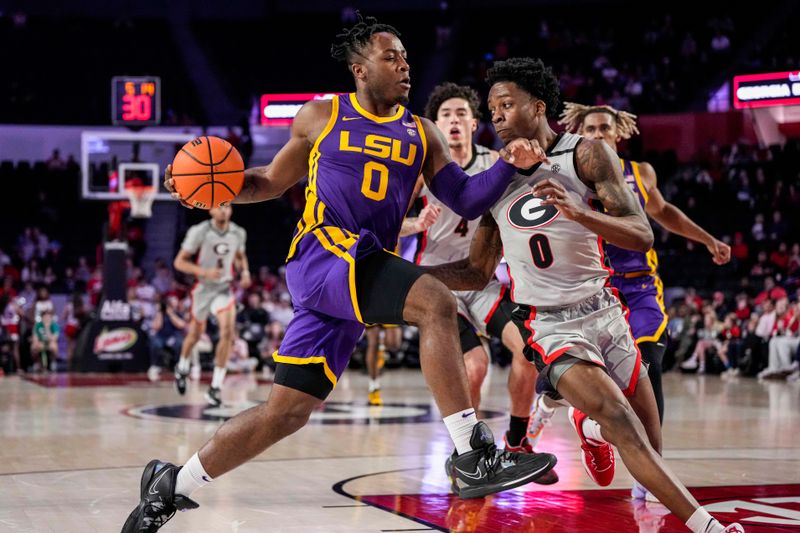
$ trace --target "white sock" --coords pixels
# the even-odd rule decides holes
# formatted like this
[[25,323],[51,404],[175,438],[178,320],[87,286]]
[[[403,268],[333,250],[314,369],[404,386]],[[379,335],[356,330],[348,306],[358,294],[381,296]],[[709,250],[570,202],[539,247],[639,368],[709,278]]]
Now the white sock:
[[190,357],[186,357],[180,356],[177,366],[178,371],[182,373],[188,373],[190,369]]
[[226,373],[226,367],[221,367],[215,366],[214,368],[212,380],[211,387],[221,389]]
[[379,379],[370,379],[369,382],[369,392],[372,392],[380,389],[380,384]]
[[196,490],[208,484],[213,480],[206,472],[200,461],[196,452],[185,464],[181,469],[178,474],[176,482],[175,493],[188,497]]
[[545,396],[540,394],[537,398],[537,410],[541,411],[543,417],[548,418],[552,416],[555,413],[556,407],[548,407],[545,402]]
[[607,442],[601,433],[601,429],[599,423],[587,417],[584,420],[582,424],[582,429],[587,441],[591,444],[596,445],[600,445]]
[[458,454],[462,454],[472,450],[470,443],[473,428],[478,422],[474,408],[470,408],[447,416],[443,420],[454,443]]
[[724,531],[724,526],[720,523],[702,507],[699,507],[686,522],[686,526],[694,533],[720,533]]

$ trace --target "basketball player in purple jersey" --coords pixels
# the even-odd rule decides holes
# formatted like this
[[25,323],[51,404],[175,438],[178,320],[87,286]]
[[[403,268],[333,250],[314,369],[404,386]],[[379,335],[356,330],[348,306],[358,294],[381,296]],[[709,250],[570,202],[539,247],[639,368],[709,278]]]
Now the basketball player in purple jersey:
[[[268,166],[246,170],[244,186],[236,201],[243,204],[276,198],[307,175],[306,206],[288,252],[286,275],[296,312],[275,358],[277,375],[268,402],[247,410],[227,421],[183,467],[155,460],[146,465],[141,482],[141,499],[121,530],[155,532],[177,512],[198,507],[188,496],[200,487],[258,455],[273,444],[300,429],[335,386],[366,323],[417,324],[420,330],[420,355],[422,370],[457,450],[452,459],[455,485],[461,498],[480,497],[528,483],[550,471],[555,464],[554,455],[500,452],[487,425],[477,420],[471,404],[457,333],[455,299],[444,285],[417,266],[386,251],[393,249],[419,173],[438,198],[466,218],[476,218],[498,199],[519,167],[529,167],[545,157],[537,142],[524,139],[511,140],[492,167],[469,178],[450,157],[447,147],[434,123],[413,115],[404,107],[410,88],[409,64],[397,30],[368,17],[339,35],[331,51],[335,59],[345,60],[356,82],[356,93],[304,104],[293,122],[291,138]],[[168,171],[164,184],[174,192],[174,184]]]
[[490,89],[488,103],[496,133],[505,143],[518,137],[537,139],[540,146],[546,146],[546,158],[528,169],[520,169],[499,200],[482,219],[472,242],[468,259],[428,268],[428,272],[445,281],[451,289],[472,290],[486,286],[503,255],[508,262],[512,284],[512,300],[518,305],[512,316],[526,341],[526,357],[537,365],[541,375],[571,406],[570,419],[581,441],[582,459],[586,471],[601,487],[612,483],[614,470],[613,442],[632,475],[646,487],[694,533],[743,533],[738,523],[725,528],[696,501],[666,465],[659,454],[661,434],[654,395],[616,289],[609,286],[609,274],[602,245],[604,240],[622,248],[645,252],[652,247],[653,235],[642,208],[625,183],[617,156],[605,143],[568,133],[555,134],[546,119],[556,114],[560,84],[552,72],[538,59],[516,58],[497,62],[487,72]]

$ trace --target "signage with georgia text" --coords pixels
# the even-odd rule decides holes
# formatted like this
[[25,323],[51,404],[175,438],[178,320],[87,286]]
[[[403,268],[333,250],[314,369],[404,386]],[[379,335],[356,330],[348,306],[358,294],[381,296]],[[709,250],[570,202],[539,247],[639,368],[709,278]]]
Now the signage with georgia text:
[[800,104],[800,71],[742,75],[735,76],[733,80],[733,104],[736,109]]

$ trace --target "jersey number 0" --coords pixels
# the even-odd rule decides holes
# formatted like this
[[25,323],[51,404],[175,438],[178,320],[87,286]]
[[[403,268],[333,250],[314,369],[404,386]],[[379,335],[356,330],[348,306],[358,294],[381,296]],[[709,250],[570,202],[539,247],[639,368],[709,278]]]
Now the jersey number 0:
[[546,235],[542,234],[534,234],[529,241],[529,245],[533,262],[538,268],[545,269],[551,266],[553,262],[553,256],[549,241]]
[[[361,189],[362,194],[368,198],[375,201],[380,201],[385,198],[388,186],[389,169],[384,164],[373,161],[369,161],[364,166],[363,179]],[[375,176],[377,173],[377,189],[374,188]]]

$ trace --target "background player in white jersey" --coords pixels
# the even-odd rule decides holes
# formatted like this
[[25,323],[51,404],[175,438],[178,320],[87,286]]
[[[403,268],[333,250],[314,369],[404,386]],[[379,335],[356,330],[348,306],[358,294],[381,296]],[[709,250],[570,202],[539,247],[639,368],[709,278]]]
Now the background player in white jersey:
[[[481,399],[481,387],[486,377],[490,362],[490,356],[479,336],[500,338],[513,355],[508,380],[511,407],[509,428],[504,435],[505,449],[518,452],[533,450],[526,436],[537,374],[536,368],[528,363],[523,356],[524,343],[511,317],[513,306],[506,286],[493,278],[481,291],[455,291],[461,345],[468,377],[473,406],[478,410]],[[498,153],[472,142],[480,117],[480,100],[476,91],[469,87],[447,82],[439,85],[432,91],[425,108],[426,115],[433,120],[446,139],[452,158],[470,175],[488,169],[497,159]],[[417,201],[426,209],[435,208],[441,212],[430,228],[419,235],[415,263],[425,266],[436,265],[467,258],[469,252],[469,245],[478,226],[479,219],[467,220],[442,204],[427,187],[422,186]],[[405,219],[401,235],[415,233],[414,219]],[[554,483],[559,479],[553,472],[539,479],[538,483]]]
[[[490,278],[504,252],[512,279],[512,298],[518,305],[513,316],[526,340],[526,357],[534,361],[548,381],[572,406],[569,416],[582,442],[584,467],[597,484],[608,485],[613,478],[613,454],[608,443],[616,445],[629,471],[695,533],[717,533],[727,530],[703,509],[668,468],[657,451],[660,446],[660,430],[654,395],[625,317],[626,313],[614,290],[608,287],[609,277],[602,246],[603,239],[625,249],[648,251],[654,238],[642,208],[625,183],[617,157],[606,144],[567,133],[558,135],[550,128],[546,117],[555,115],[558,104],[558,81],[539,59],[523,58],[497,62],[489,71],[489,106],[496,131],[505,143],[518,136],[530,139],[534,149],[546,148],[546,159],[532,168],[519,171],[499,201],[481,221],[466,260],[430,269],[453,289],[468,289],[483,286]],[[639,418],[647,425],[647,435]]]
[[173,264],[178,271],[195,276],[198,280],[191,292],[191,321],[181,349],[181,355],[175,370],[176,387],[181,395],[186,391],[186,379],[190,369],[190,360],[192,349],[204,332],[209,313],[215,313],[219,327],[219,338],[216,348],[214,371],[211,384],[205,396],[208,403],[214,406],[221,405],[221,389],[234,336],[235,320],[235,299],[232,289],[234,267],[240,271],[240,287],[247,289],[251,284],[249,265],[245,252],[246,231],[231,221],[232,209],[229,205],[209,210],[211,219],[190,227]]

